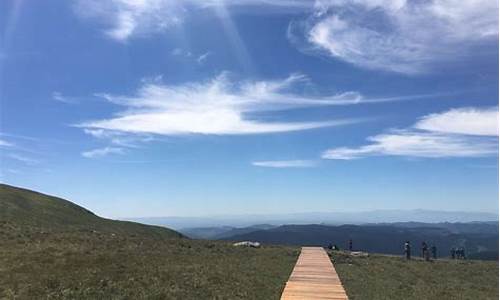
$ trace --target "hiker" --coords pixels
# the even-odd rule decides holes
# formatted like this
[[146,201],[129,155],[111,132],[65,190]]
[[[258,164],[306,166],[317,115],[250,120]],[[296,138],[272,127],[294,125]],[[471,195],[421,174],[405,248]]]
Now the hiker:
[[451,257],[451,259],[455,259],[456,257],[456,251],[454,247],[452,247],[450,251]]
[[408,241],[406,241],[404,247],[404,252],[407,260],[410,260],[411,258],[411,249],[410,242]]
[[433,259],[437,259],[437,247],[434,245],[431,246],[432,257]]
[[332,251],[333,247],[332,243],[329,243],[327,247],[330,251],[331,249]]
[[459,250],[460,258],[465,260],[466,259],[465,254],[465,250],[462,246]]
[[348,243],[348,247],[349,251],[352,251],[353,247],[352,246],[352,239],[349,239]]
[[422,258],[424,258],[425,260],[427,252],[428,251],[428,247],[425,241],[423,242],[422,243]]

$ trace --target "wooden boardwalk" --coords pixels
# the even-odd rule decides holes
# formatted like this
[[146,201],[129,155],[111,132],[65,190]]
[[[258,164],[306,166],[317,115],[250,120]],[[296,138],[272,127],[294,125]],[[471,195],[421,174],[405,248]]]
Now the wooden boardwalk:
[[322,247],[303,247],[300,255],[280,299],[284,300],[331,299],[337,300],[344,299],[348,299],[347,295],[336,272],[334,267],[328,255]]

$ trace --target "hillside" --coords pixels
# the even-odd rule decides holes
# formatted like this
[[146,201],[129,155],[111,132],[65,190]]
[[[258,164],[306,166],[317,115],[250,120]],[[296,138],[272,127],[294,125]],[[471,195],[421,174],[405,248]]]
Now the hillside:
[[176,232],[165,228],[104,219],[68,201],[34,192],[5,185],[0,185],[0,299],[222,299],[278,299],[298,255],[298,249],[287,247],[240,248],[226,242],[199,241],[183,238]]
[[425,299],[498,299],[499,295],[498,282],[498,262],[452,260],[440,260],[428,262],[418,259],[407,261],[401,258],[382,255],[371,255],[367,257],[352,257],[340,251],[330,251],[331,258],[340,277],[350,300],[368,299],[373,300],[398,299],[416,300]]
[[[429,225],[424,226],[418,222],[414,228],[405,222],[405,226],[399,225],[347,225],[337,226],[315,225],[286,225],[266,230],[261,230],[233,236],[226,239],[231,240],[251,240],[271,244],[295,245],[325,246],[331,243],[335,244],[341,248],[346,248],[348,240],[352,238],[354,249],[377,253],[396,254],[402,254],[404,241],[409,240],[416,250],[422,241],[426,241],[430,245],[436,245],[439,257],[447,257],[451,247],[464,247],[470,255],[477,259],[483,258],[492,259],[498,259],[498,222],[494,225],[489,223],[483,224],[473,223],[469,225],[465,223],[452,225],[448,223]],[[496,252],[496,258],[491,255]]]
[[163,227],[146,225],[132,222],[111,220],[99,217],[90,211],[71,202],[63,199],[46,195],[36,192],[3,184],[0,184],[0,223],[5,227],[10,227],[20,229],[24,231],[49,232],[86,231],[84,230],[129,234],[135,234],[145,236],[152,236],[166,238],[178,238],[183,236],[179,233]]

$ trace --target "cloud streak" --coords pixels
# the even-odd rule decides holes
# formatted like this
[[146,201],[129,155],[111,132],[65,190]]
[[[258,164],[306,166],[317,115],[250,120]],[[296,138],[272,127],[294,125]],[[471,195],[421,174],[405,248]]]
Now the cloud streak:
[[68,104],[74,104],[78,102],[75,98],[74,98],[63,96],[61,92],[55,91],[52,94],[52,98],[56,101]]
[[82,152],[82,156],[88,158],[94,158],[106,156],[112,154],[124,154],[124,150],[122,148],[112,147],[103,147],[105,148],[100,148]]
[[308,168],[316,166],[316,162],[308,160],[279,160],[277,161],[258,161],[252,162],[253,167],[254,166],[260,167],[275,168]]
[[498,40],[498,1],[483,0],[399,1],[359,0],[352,1],[341,0],[318,0],[315,5],[316,11],[307,21],[291,23],[290,37],[308,52],[325,54],[364,68],[390,71],[409,74],[428,72],[436,62],[463,60],[478,53],[473,50],[489,41],[494,48]]
[[387,133],[367,138],[370,144],[354,148],[341,147],[327,150],[322,154],[322,158],[327,159],[348,160],[371,156],[377,156],[384,155],[434,158],[445,157],[481,157],[494,155],[498,154],[498,108],[488,108],[484,109],[472,108],[463,108],[459,109],[453,109],[443,113],[427,115],[420,119],[412,128],[400,130],[393,130]]
[[14,146],[13,145],[13,144],[4,140],[0,139],[0,148],[5,148]]
[[211,52],[206,52],[198,56],[197,61],[199,64],[203,64],[208,58],[211,54]]
[[19,161],[27,165],[31,165],[30,166],[36,165],[40,163],[40,161],[26,156],[15,153],[12,153],[7,156],[10,157],[12,159]]

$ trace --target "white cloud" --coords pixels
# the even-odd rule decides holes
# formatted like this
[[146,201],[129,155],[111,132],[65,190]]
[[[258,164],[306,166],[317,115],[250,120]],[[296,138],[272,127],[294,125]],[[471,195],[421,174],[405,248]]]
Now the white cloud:
[[86,129],[85,127],[84,132],[96,138],[101,139],[108,140],[112,144],[121,147],[132,148],[136,148],[140,147],[140,144],[147,142],[153,141],[154,139],[153,137],[147,134],[143,135],[140,134],[134,135],[127,134],[123,132],[117,131],[98,129]]
[[423,117],[415,126],[415,128],[431,131],[461,134],[473,135],[498,136],[498,126],[499,122],[498,115],[498,107],[491,107],[493,108],[481,109],[471,108],[453,109],[441,114],[433,114]]
[[82,156],[86,157],[87,158],[93,158],[105,156],[111,154],[123,154],[124,152],[125,151],[121,148],[113,147],[107,147],[103,148],[100,148],[88,151],[82,152]]
[[459,60],[475,55],[474,47],[490,40],[495,48],[498,38],[498,1],[480,0],[385,1],[373,0],[317,0],[316,5],[316,13],[308,21],[294,24],[305,37],[306,42],[313,46],[312,51],[321,50],[331,56],[365,68],[378,69],[411,74],[428,71],[436,62]]
[[[496,155],[498,151],[498,122],[492,122],[492,118],[498,120],[498,108],[480,109],[469,108],[465,109],[455,109],[439,114],[433,114],[423,117],[413,128],[402,130],[394,130],[386,134],[382,134],[367,138],[372,143],[356,148],[341,147],[328,150],[323,153],[322,157],[326,159],[334,159],[347,160],[376,155],[386,155],[420,157],[478,157]],[[450,123],[443,123],[444,119]],[[483,119],[484,124],[479,124]]]
[[1,140],[0,138],[0,146],[1,148],[12,147],[13,145],[13,144],[4,140]]
[[[135,96],[127,96],[101,95],[113,103],[124,106],[126,109],[117,115],[107,119],[91,121],[78,125],[94,135],[113,135],[126,133],[141,134],[154,134],[167,136],[193,134],[235,135],[246,134],[256,134],[293,131],[350,124],[363,121],[359,119],[343,119],[337,120],[293,122],[289,121],[275,122],[264,121],[256,118],[255,114],[298,107],[357,104],[366,102],[359,93],[349,92],[323,97],[315,97],[288,92],[306,79],[304,75],[294,74],[282,80],[268,81],[247,81],[233,82],[229,80],[228,75],[225,73],[207,82],[190,83],[178,85],[164,85],[157,83],[144,83]],[[366,99],[367,103],[382,101],[396,101],[397,97],[387,99]]]
[[77,102],[76,99],[68,97],[61,95],[63,94],[57,91],[54,91],[52,94],[52,98],[57,101],[60,102],[68,104],[73,104]]
[[172,27],[180,24],[183,20],[185,9],[182,5],[181,1],[163,0],[116,0],[112,1],[94,0],[79,0],[74,10],[81,18],[95,20],[107,28],[104,33],[110,37],[118,41],[125,41],[130,37],[134,35],[145,35],[156,32],[160,32]]
[[200,64],[204,63],[211,54],[210,52],[207,52],[203,54],[199,56],[198,55],[197,62]]
[[12,153],[7,156],[9,157],[16,160],[26,164],[29,165],[35,165],[40,163],[41,162],[37,160],[26,156],[14,153]]
[[313,161],[307,160],[279,160],[277,161],[258,161],[252,162],[252,165],[260,167],[279,168],[302,168],[313,167],[317,164]]
[[171,51],[171,55],[176,56],[186,57],[188,58],[192,56],[192,53],[189,51],[184,50],[180,48],[176,48]]

